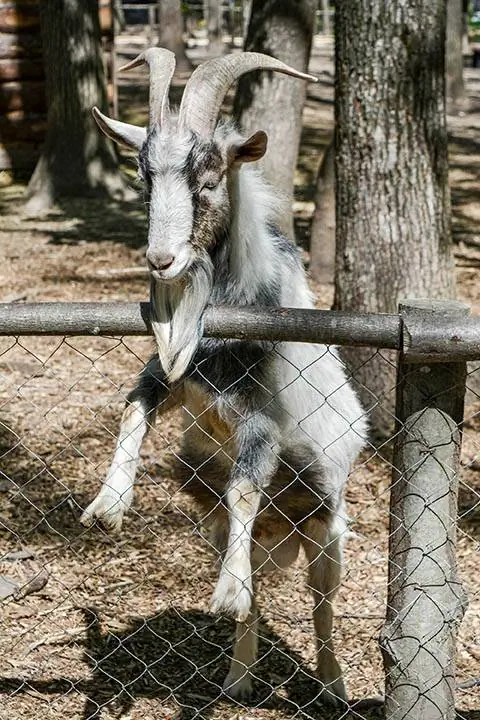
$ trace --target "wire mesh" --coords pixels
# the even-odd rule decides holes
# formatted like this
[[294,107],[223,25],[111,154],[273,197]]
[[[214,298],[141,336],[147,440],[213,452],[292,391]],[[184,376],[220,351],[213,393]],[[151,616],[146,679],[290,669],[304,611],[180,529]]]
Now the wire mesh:
[[[233,701],[222,688],[233,656],[234,622],[227,615],[211,612],[210,601],[219,573],[219,562],[206,529],[206,518],[180,481],[178,464],[183,428],[178,412],[159,418],[143,444],[134,502],[118,534],[107,533],[100,523],[87,530],[79,524],[80,515],[97,493],[110,464],[125,400],[151,353],[151,341],[145,338],[18,338],[0,338],[0,496],[0,569],[3,600],[0,640],[1,659],[0,718],[76,717],[81,718],[132,718],[325,717],[315,668],[316,650],[306,554],[302,553],[289,567],[280,567],[277,553],[274,572],[258,572],[256,593],[260,622],[252,629],[258,644],[258,660],[253,667],[253,695]],[[348,691],[349,703],[331,711],[335,716],[362,715],[366,700],[384,695],[384,674],[378,638],[384,624],[388,585],[389,503],[394,438],[402,428],[398,425],[383,439],[368,442],[350,475],[345,495],[349,525],[346,531],[343,567],[334,602],[333,641]],[[480,374],[474,365],[469,368],[460,478],[457,558],[460,576],[469,593],[469,605],[458,636],[456,705],[461,713],[478,710],[478,662],[480,655],[480,600],[476,580],[480,494]],[[358,387],[363,383],[360,368],[370,364],[390,378],[380,396],[370,387],[369,395],[394,422],[395,359],[388,351],[370,350],[354,368]]]

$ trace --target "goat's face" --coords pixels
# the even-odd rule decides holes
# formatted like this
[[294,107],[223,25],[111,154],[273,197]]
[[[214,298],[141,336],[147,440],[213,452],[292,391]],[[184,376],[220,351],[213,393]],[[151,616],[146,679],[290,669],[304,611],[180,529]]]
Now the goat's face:
[[179,280],[196,262],[200,261],[213,249],[226,226],[229,215],[229,201],[227,187],[228,156],[216,141],[201,140],[192,133],[169,133],[155,128],[149,135],[139,154],[139,172],[144,183],[149,207],[149,223],[147,259],[153,278],[158,282],[173,282]]
[[229,171],[242,163],[260,159],[266,151],[267,136],[261,130],[245,141],[230,130],[225,133],[221,126],[216,128],[218,115],[225,95],[232,83],[244,73],[261,68],[276,71],[304,79],[315,79],[269,56],[258,53],[245,53],[212,59],[196,68],[186,85],[178,115],[174,116],[169,112],[168,91],[175,68],[175,55],[165,48],[149,48],[121,69],[128,70],[147,62],[150,70],[149,130],[110,119],[94,107],[94,116],[103,132],[117,142],[138,150],[140,171],[146,187],[149,205],[149,231],[147,257],[154,281],[172,284],[179,281],[198,260],[205,260],[226,227],[230,213],[227,187]]
[[96,118],[102,129],[112,138],[139,150],[139,173],[145,185],[149,209],[149,223],[147,257],[152,279],[151,286],[152,328],[155,335],[160,362],[170,383],[176,381],[185,373],[201,339],[202,331],[201,317],[210,298],[214,280],[211,253],[223,235],[231,218],[229,193],[230,179],[242,163],[258,160],[266,151],[267,135],[260,130],[247,140],[242,139],[230,126],[219,125],[211,139],[182,128],[173,116],[162,126],[155,124],[148,133],[119,122],[107,119],[96,111]]

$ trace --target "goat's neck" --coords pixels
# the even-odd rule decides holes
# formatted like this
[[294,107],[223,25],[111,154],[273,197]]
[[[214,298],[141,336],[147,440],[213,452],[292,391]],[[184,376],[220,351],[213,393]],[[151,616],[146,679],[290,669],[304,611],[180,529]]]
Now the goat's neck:
[[275,210],[275,203],[271,191],[253,167],[245,165],[230,172],[229,183],[229,193],[232,218],[229,231],[228,251],[228,264],[229,268],[228,289],[229,301],[244,304],[256,304],[266,288],[276,283],[277,268],[275,261],[275,251],[270,223]]

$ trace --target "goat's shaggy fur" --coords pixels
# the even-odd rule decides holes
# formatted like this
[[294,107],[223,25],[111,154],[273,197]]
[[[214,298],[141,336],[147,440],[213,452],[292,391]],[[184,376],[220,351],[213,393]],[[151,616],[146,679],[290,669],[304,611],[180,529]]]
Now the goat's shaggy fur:
[[201,320],[206,304],[314,307],[298,252],[275,228],[276,196],[248,161],[256,158],[258,139],[245,141],[230,124],[220,124],[209,141],[178,129],[173,114],[165,127],[151,129],[140,152],[139,165],[149,200],[149,244],[147,254],[153,273],[151,297],[158,354],[148,363],[127,403],[112,465],[100,492],[82,516],[86,525],[98,517],[105,526],[118,530],[132,501],[134,479],[142,440],[156,416],[178,405],[183,409],[184,423],[181,479],[185,489],[196,499],[211,539],[222,560],[218,582],[213,595],[213,609],[230,612],[238,621],[234,658],[223,688],[232,696],[245,699],[251,688],[251,669],[255,662],[257,613],[254,598],[254,583],[257,570],[290,565],[303,545],[309,564],[309,582],[314,598],[314,618],[318,647],[318,676],[326,699],[345,698],[345,690],[332,645],[332,601],[340,581],[341,548],[346,526],[342,493],[349,471],[366,438],[366,420],[335,349],[311,344],[203,339]]

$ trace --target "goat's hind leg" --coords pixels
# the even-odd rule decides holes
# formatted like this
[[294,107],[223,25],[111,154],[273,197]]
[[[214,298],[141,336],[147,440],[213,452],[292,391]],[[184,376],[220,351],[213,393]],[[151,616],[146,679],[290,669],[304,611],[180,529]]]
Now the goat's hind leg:
[[127,404],[122,416],[120,429],[113,460],[100,491],[81,516],[81,523],[88,527],[98,519],[109,531],[120,531],[124,513],[129,509],[132,502],[135,477],[142,442],[149,428],[154,422],[157,408],[166,402],[169,391],[158,365],[158,359],[153,357],[143,371],[136,387],[127,397]]
[[223,559],[219,578],[213,595],[212,604],[213,611],[224,611],[230,614],[239,622],[244,623],[250,614],[253,595],[253,584],[251,560],[251,547],[253,526],[260,504],[263,491],[268,485],[278,466],[278,457],[274,449],[277,440],[278,429],[275,423],[268,416],[258,413],[239,425],[236,431],[236,439],[239,449],[238,456],[227,485],[225,496],[228,512],[229,528],[228,545]]
[[346,700],[346,691],[341,670],[334,653],[332,634],[333,616],[333,601],[340,584],[342,561],[342,534],[345,528],[344,520],[337,516],[338,528],[332,523],[328,524],[320,519],[312,518],[302,523],[300,530],[304,549],[308,562],[309,585],[312,592],[314,603],[313,616],[317,647],[317,676],[321,684],[321,700],[337,706]]
[[228,674],[223,684],[223,690],[231,698],[240,702],[244,702],[248,700],[252,692],[252,680],[251,669],[256,661],[258,644],[258,614],[254,598],[253,598],[250,613],[245,621],[236,623],[236,635],[233,656]]

